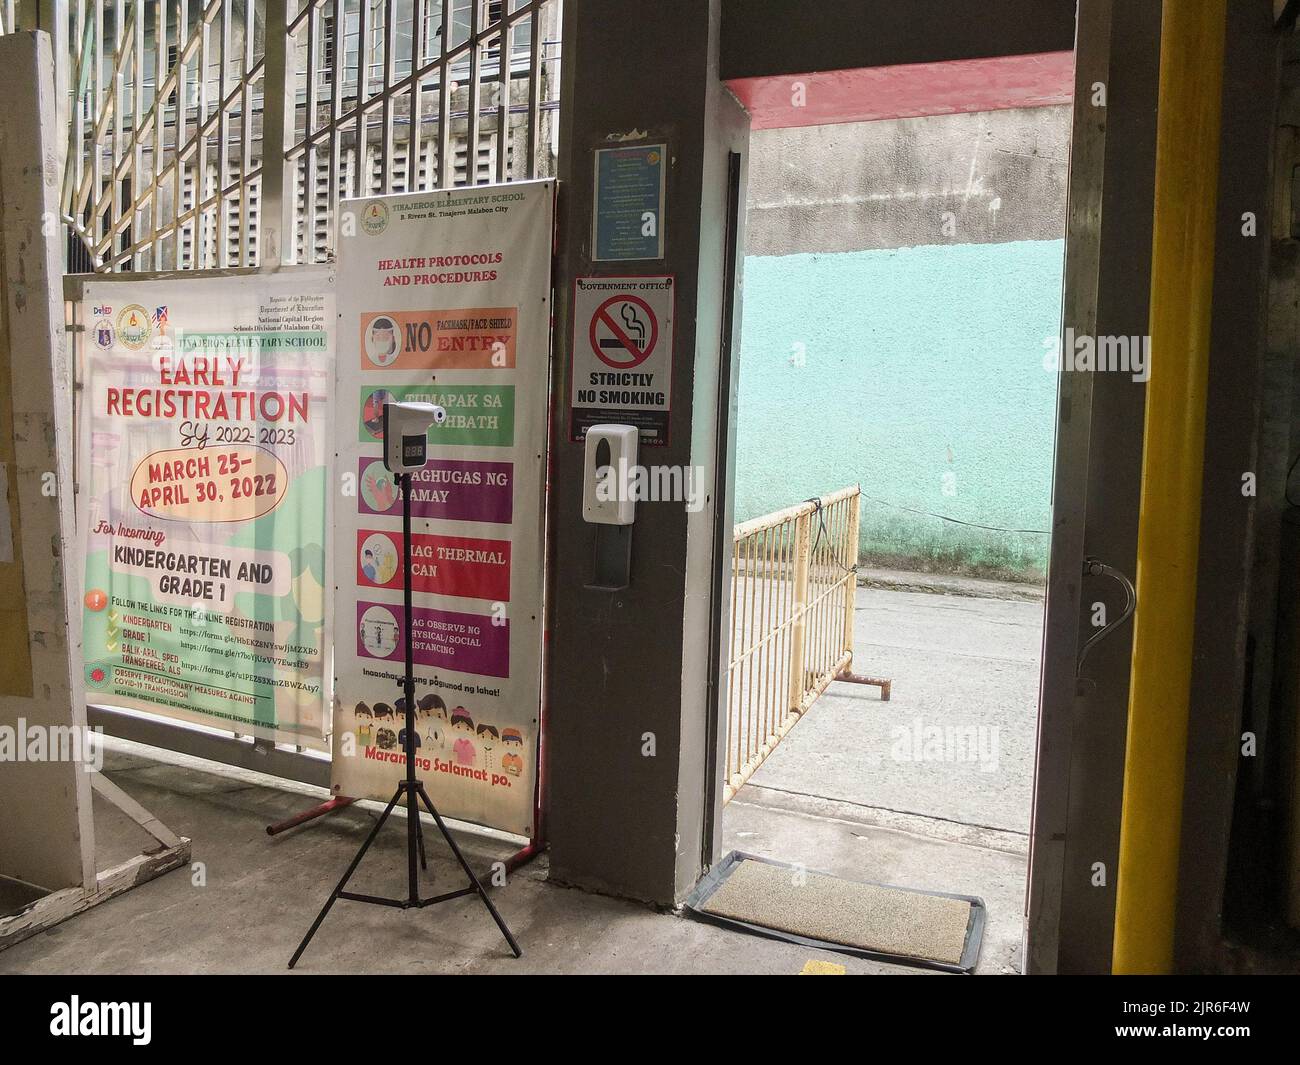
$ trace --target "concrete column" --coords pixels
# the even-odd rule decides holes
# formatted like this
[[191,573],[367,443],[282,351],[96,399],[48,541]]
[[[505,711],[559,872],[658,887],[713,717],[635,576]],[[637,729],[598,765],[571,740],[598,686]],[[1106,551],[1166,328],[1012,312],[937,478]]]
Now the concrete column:
[[[1094,647],[1086,674],[1097,681],[1070,695],[1075,750],[1069,785],[1069,828],[1065,846],[1058,971],[1063,974],[1110,972],[1132,640],[1132,623],[1127,623]],[[1114,4],[1105,114],[1107,146],[1102,194],[1100,255],[1095,333],[1101,336],[1144,336],[1148,332],[1161,19],[1160,4]],[[1088,463],[1084,474],[1086,551],[1134,577],[1136,573],[1137,534],[1146,385],[1123,374],[1094,374]],[[1104,579],[1090,578],[1080,588],[1085,609],[1103,599],[1113,608],[1122,600],[1117,588],[1106,589]],[[1100,861],[1108,872],[1104,886],[1094,886],[1094,867]],[[1061,682],[1074,686],[1074,679],[1066,672]]]
[[[718,80],[719,0],[570,0],[565,4],[555,353],[556,363],[551,532],[553,572],[548,661],[546,758],[551,875],[559,881],[661,904],[676,903],[693,886],[713,845],[706,829],[720,788],[709,757],[717,732],[711,726],[710,665],[725,649],[711,649],[711,596],[721,562],[714,548],[716,530],[731,525],[729,502],[712,491],[719,425],[719,392],[730,395],[731,375],[724,372],[724,310],[731,295],[725,277],[729,153],[745,151],[749,119]],[[632,532],[630,585],[619,592],[592,588],[595,528],[581,520],[583,445],[569,441],[569,391],[574,335],[572,299],[575,276],[676,275],[676,296],[670,443],[641,449],[642,465],[702,466],[709,478],[704,509],[689,514],[682,503],[639,503]],[[644,140],[668,143],[663,259],[623,263],[591,262],[594,149]]]
[[[75,569],[80,563],[74,533],[72,457],[72,372],[64,339],[61,248],[62,227],[58,225],[57,94],[49,36],[39,31],[0,36],[0,97],[8,102],[0,116],[0,646],[0,727],[14,730],[12,736],[44,736],[48,754],[58,738],[78,734],[66,746],[85,740],[86,714],[79,662],[80,625],[68,621],[78,616]],[[18,761],[12,752],[0,766],[0,875],[51,890],[96,884],[90,776],[78,762],[54,756]]]

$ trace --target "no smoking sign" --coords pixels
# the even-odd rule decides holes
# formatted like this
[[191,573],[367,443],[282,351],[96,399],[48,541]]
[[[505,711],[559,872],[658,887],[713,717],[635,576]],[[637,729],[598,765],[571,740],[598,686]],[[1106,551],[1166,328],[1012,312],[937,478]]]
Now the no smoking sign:
[[639,296],[624,294],[608,298],[600,305],[591,320],[589,337],[593,352],[605,364],[616,369],[630,369],[640,365],[652,354],[657,344],[659,329],[658,317],[647,301]]
[[674,279],[670,276],[641,277],[588,277],[575,280],[570,440],[580,441],[591,424],[610,423],[637,425],[643,445],[667,444],[671,395],[674,295]]

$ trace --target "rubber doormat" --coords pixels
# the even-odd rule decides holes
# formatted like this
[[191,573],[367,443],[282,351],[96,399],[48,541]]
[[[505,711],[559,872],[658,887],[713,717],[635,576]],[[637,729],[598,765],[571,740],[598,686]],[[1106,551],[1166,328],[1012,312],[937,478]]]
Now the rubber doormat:
[[978,957],[986,918],[984,902],[977,897],[924,891],[879,884],[850,881],[822,873],[809,872],[769,859],[733,851],[701,881],[684,905],[700,920],[761,936],[865,958],[961,973],[972,972]]

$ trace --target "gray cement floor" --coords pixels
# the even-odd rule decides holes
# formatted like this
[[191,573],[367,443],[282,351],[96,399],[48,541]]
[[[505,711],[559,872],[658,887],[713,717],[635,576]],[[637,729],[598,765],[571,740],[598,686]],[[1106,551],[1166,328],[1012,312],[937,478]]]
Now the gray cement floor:
[[[921,595],[922,603],[901,600],[906,593],[863,591],[859,616],[871,631],[861,668],[895,675],[894,702],[879,705],[873,690],[835,692],[818,704],[760,771],[764,783],[747,786],[728,807],[724,820],[724,845],[852,878],[983,896],[990,914],[978,973],[1018,972],[1025,836],[1014,828],[1018,797],[995,797],[996,788],[1028,785],[1022,746],[1003,738],[998,773],[974,796],[971,777],[931,773],[926,764],[866,768],[890,715],[929,718],[955,685],[963,713],[1026,732],[1024,751],[1032,750],[1032,706],[1019,710],[1007,700],[1024,689],[1032,616],[1009,608],[1030,605]],[[273,839],[264,828],[324,798],[324,792],[119,741],[108,741],[107,774],[172,828],[194,839],[195,870],[176,870],[0,954],[0,973],[279,972],[378,813],[356,807]],[[744,935],[643,906],[551,885],[544,858],[519,872],[493,896],[526,951],[514,961],[481,905],[466,898],[415,914],[340,902],[300,962],[300,972],[551,973],[798,973],[810,962],[826,962],[852,973],[923,973]],[[399,892],[404,888],[403,832],[387,828],[352,885],[358,891]],[[100,867],[137,852],[149,842],[129,820],[95,800]],[[458,840],[480,870],[513,851],[518,841],[478,831],[458,831]],[[462,884],[444,847],[431,849],[431,871],[440,887]],[[923,642],[937,632],[949,649],[937,657]]]
[[[750,779],[749,789],[811,795],[864,806],[1025,834],[1030,823],[1043,602],[867,588],[857,590],[854,671],[894,680],[890,702],[881,702],[878,688],[834,682]],[[965,581],[965,587],[978,591],[980,582]]]
[[[275,781],[111,740],[105,768],[109,776],[176,830],[190,836],[206,882],[198,886],[194,871],[176,870],[0,953],[0,973],[280,973],[377,811],[355,808],[273,839],[265,835],[265,825],[303,809],[324,794],[301,786],[289,791]],[[526,952],[514,961],[481,905],[467,898],[415,914],[339,902],[298,967],[302,973],[717,973],[797,974],[812,960],[843,966],[847,973],[923,972],[738,934],[644,906],[550,885],[544,858],[519,872],[493,896]],[[1009,919],[1023,858],[983,847],[951,843],[828,816],[826,812],[751,806],[738,800],[730,807],[727,845],[806,860],[812,868],[871,870],[896,883],[943,888],[971,881],[997,885],[1002,898],[986,939],[979,972],[1012,972],[1019,927]],[[400,892],[404,889],[403,831],[386,829],[353,883],[358,891]],[[100,851],[115,858],[138,851],[147,841],[130,822],[96,802]],[[514,851],[516,841],[461,830],[457,839],[480,870]],[[439,885],[461,885],[445,848],[433,847],[430,867]]]
[[979,972],[1018,972],[1030,819],[1043,606],[1039,588],[914,574],[872,573],[856,595],[854,671],[894,680],[890,702],[881,701],[878,688],[834,682],[724,810],[724,837],[730,846],[853,879],[979,896],[986,900],[989,921]]

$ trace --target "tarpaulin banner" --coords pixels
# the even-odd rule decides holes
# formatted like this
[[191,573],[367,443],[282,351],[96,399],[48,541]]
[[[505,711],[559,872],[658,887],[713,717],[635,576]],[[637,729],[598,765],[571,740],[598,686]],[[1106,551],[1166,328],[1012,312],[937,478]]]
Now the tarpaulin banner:
[[525,835],[532,835],[541,679],[545,457],[547,449],[554,182],[540,181],[349,201],[340,208],[337,469],[346,471],[336,521],[335,703],[332,784],[338,795],[388,800],[404,772],[404,647],[402,502],[397,480],[382,464],[383,406],[388,400],[433,402],[447,409],[447,421],[429,430],[429,462],[413,476],[411,555],[417,771],[441,814]]
[[331,274],[315,270],[276,275],[86,283],[81,308],[85,373],[80,445],[81,529],[84,552],[83,656],[88,700],[104,705],[128,707],[324,750],[329,723],[323,696],[329,617],[326,536],[334,416],[329,401],[334,375],[335,312]]

